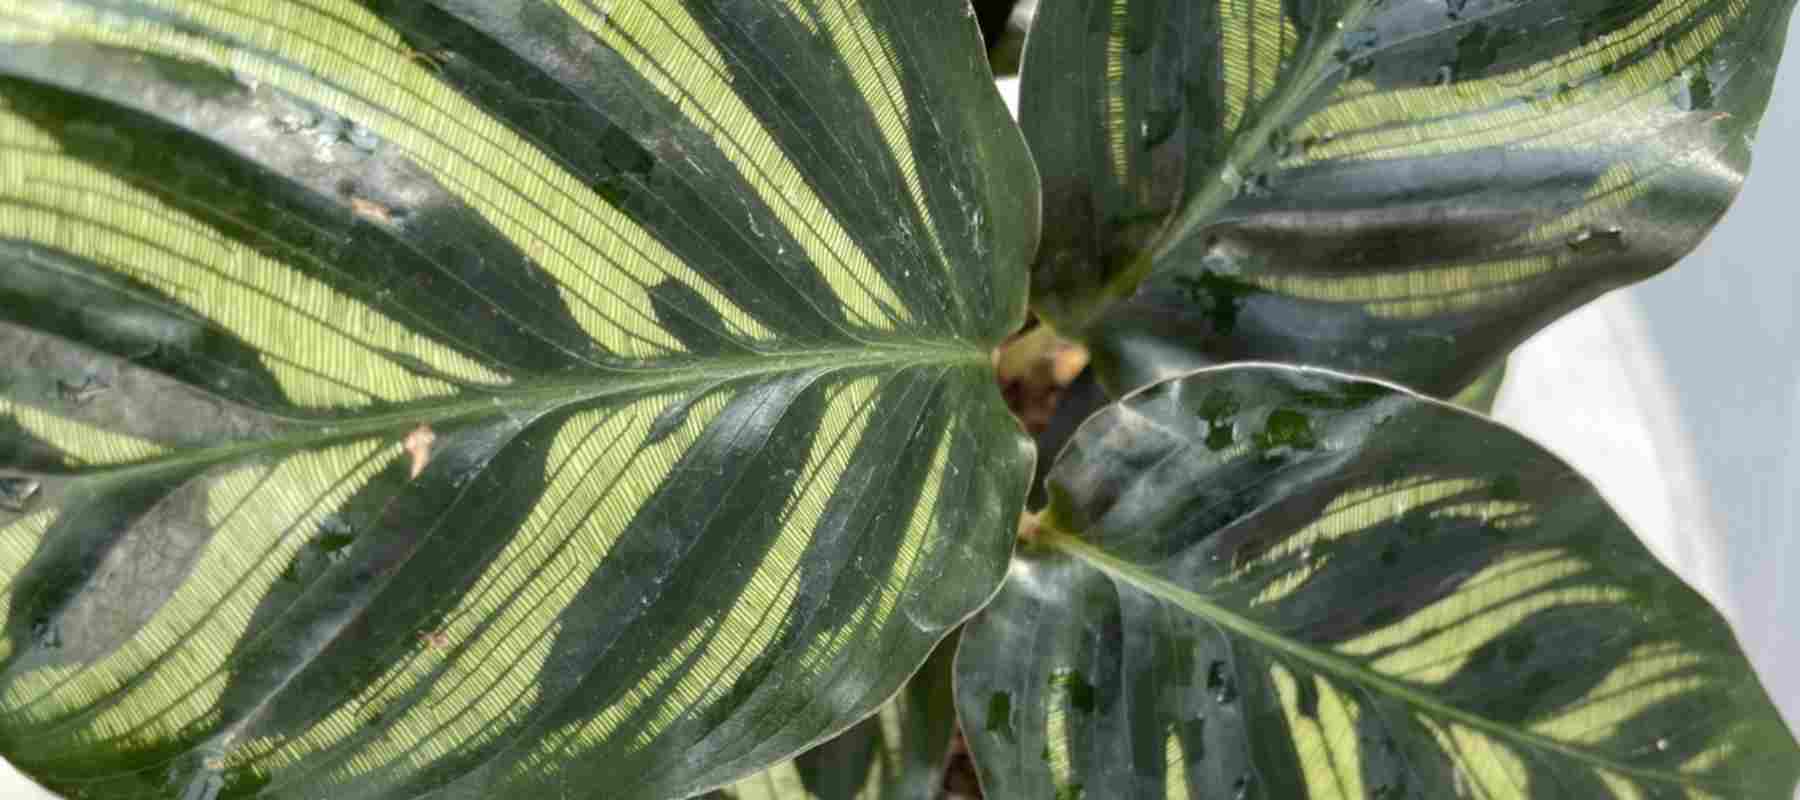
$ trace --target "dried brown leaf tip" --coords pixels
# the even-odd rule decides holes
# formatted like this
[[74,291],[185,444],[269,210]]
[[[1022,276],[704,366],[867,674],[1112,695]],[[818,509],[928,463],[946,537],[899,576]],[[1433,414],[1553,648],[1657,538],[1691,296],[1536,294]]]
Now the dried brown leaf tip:
[[432,448],[436,438],[435,432],[427,425],[421,424],[407,435],[403,443],[404,448],[411,458],[409,479],[416,479],[427,466],[432,456]]

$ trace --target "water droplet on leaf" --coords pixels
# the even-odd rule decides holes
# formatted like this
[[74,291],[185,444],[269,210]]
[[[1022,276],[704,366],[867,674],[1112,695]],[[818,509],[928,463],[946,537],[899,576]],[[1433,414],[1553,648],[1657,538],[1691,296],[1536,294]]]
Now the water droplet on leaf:
[[279,132],[292,134],[310,128],[317,124],[319,120],[317,115],[310,110],[302,108],[296,108],[281,114],[273,120],[273,124]]
[[1675,86],[1675,104],[1683,111],[1697,111],[1711,109],[1714,103],[1713,84],[1704,66],[1696,65],[1684,70]]
[[1049,678],[1050,688],[1065,695],[1069,708],[1082,713],[1092,713],[1095,707],[1095,687],[1077,670],[1064,668],[1053,671]]
[[1600,229],[1585,229],[1571,236],[1567,242],[1569,248],[1579,253],[1616,251],[1624,249],[1624,233],[1618,226]]
[[1010,694],[1005,692],[996,692],[990,696],[987,706],[987,715],[985,730],[990,733],[998,733],[1010,742],[1013,738],[1013,731],[1010,718],[1011,710]]
[[1237,691],[1227,666],[1222,660],[1213,660],[1209,666],[1206,686],[1208,690],[1212,692],[1215,702],[1222,704],[1228,704],[1234,702],[1237,697]]
[[1247,177],[1240,189],[1242,195],[1253,197],[1266,197],[1271,195],[1270,179],[1267,173],[1254,173]]
[[353,147],[366,152],[372,152],[379,144],[380,140],[372,130],[359,124],[353,123],[345,131],[345,138]]
[[59,626],[47,619],[40,619],[33,624],[31,631],[32,640],[38,647],[53,650],[59,649],[62,645],[62,639]]
[[1252,784],[1252,778],[1248,775],[1242,775],[1233,783],[1233,794],[1232,796],[1234,800],[1246,800],[1249,796],[1250,788]]
[[111,388],[91,375],[85,377],[79,384],[72,383],[61,380],[57,380],[57,390],[59,398],[64,401],[79,406],[85,405]]
[[1379,35],[1374,28],[1364,27],[1344,34],[1342,40],[1344,48],[1354,53],[1375,48],[1379,43]]
[[41,490],[41,482],[35,478],[21,477],[0,477],[0,508],[17,513],[23,513],[34,503]]
[[320,551],[328,555],[335,554],[347,547],[355,540],[355,529],[337,513],[327,515],[320,520],[318,536],[313,543]]
[[1257,448],[1265,451],[1284,447],[1299,450],[1309,450],[1317,447],[1317,440],[1310,426],[1310,419],[1302,412],[1291,409],[1278,409],[1270,413],[1265,423],[1263,431],[1255,436]]

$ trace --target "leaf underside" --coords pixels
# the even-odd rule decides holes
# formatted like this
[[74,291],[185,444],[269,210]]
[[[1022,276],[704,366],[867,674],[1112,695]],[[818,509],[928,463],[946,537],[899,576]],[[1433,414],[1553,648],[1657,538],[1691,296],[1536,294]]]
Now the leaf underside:
[[1052,501],[1038,545],[1023,552],[1001,594],[964,631],[957,668],[958,708],[988,796],[1440,800],[1444,798],[1694,798],[1790,800],[1800,773],[1800,752],[1721,617],[1652,557],[1584,479],[1533,442],[1475,415],[1384,385],[1322,371],[1249,364],[1215,368],[1154,385],[1097,415],[1074,436],[1051,473]]
[[1033,306],[1061,330],[1088,339],[1107,384],[1119,392],[1204,365],[1249,359],[1300,362],[1386,378],[1439,397],[1453,395],[1540,327],[1606,291],[1657,273],[1690,251],[1722,214],[1741,186],[1757,121],[1766,107],[1793,2],[1773,0],[1045,0],[1033,28],[1021,88],[1021,121],[1045,181],[1046,240],[1034,268]]
[[890,697],[947,631],[986,600],[1002,577],[1033,457],[994,388],[987,353],[1023,316],[1025,264],[1037,236],[1036,173],[992,86],[977,31],[956,0],[510,0],[0,0],[0,720],[0,754],[49,787],[76,797],[680,797],[737,780],[851,725]]

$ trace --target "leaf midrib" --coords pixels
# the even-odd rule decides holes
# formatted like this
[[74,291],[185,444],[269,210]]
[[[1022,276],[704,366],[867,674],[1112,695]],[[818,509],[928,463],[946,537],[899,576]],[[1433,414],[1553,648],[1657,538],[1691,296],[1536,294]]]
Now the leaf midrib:
[[1108,281],[1104,294],[1113,301],[1132,295],[1140,283],[1155,271],[1155,266],[1236,196],[1239,181],[1226,179],[1233,175],[1242,176],[1267,152],[1272,134],[1294,116],[1301,105],[1333,71],[1330,66],[1347,30],[1360,26],[1374,4],[1373,0],[1352,0],[1296,68],[1289,72],[1290,79],[1280,83],[1249,129],[1237,134],[1200,192],[1169,220],[1154,245],[1139,253],[1127,268]]
[[283,435],[181,450],[142,461],[96,468],[89,474],[109,480],[138,480],[157,473],[183,471],[255,455],[288,452],[383,434],[399,434],[422,425],[432,426],[524,412],[541,412],[570,404],[684,388],[691,388],[823,368],[833,371],[875,368],[897,370],[920,366],[987,366],[990,355],[972,346],[921,342],[904,345],[886,345],[714,358],[676,366],[621,370],[598,378],[538,379],[500,387],[463,388],[453,396],[424,399],[403,407],[346,419],[290,420]]
[[1141,566],[1119,558],[1069,532],[1052,527],[1047,517],[1037,538],[1046,545],[1074,557],[1111,578],[1178,607],[1264,647],[1300,661],[1320,671],[1394,697],[1415,708],[1521,745],[1550,751],[1610,772],[1685,786],[1699,785],[1691,776],[1627,765],[1551,738],[1509,726],[1447,704],[1410,685],[1394,679],[1343,656],[1293,640],[1252,619],[1214,603],[1189,590],[1153,574]]

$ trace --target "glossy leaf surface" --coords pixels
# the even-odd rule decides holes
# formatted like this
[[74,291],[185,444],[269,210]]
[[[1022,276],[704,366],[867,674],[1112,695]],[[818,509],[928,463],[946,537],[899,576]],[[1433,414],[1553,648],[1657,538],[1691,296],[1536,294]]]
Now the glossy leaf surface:
[[604,789],[607,798],[682,797],[732,782],[842,730],[891,697],[942,636],[989,597],[1003,574],[1033,457],[995,390],[987,353],[1024,315],[1024,267],[1037,233],[1035,172],[990,80],[976,27],[957,0],[626,1],[0,0],[0,664],[0,754],[50,787],[80,797],[555,797]]
[[1212,369],[1153,386],[1094,416],[1058,458],[1040,542],[1017,559],[1003,592],[965,628],[958,665],[958,708],[988,796],[1043,798],[1570,798],[1728,798],[1790,800],[1800,771],[1800,753],[1721,617],[1651,556],[1584,478],[1525,438],[1476,415],[1380,384],[1291,367],[1250,365]]
[[1503,359],[1497,364],[1448,400],[1453,403],[1485,415],[1491,414],[1504,384],[1508,365],[1507,360]]
[[1742,182],[1757,121],[1767,102],[1792,3],[1782,0],[1044,0],[1034,27],[1022,79],[1021,120],[1045,180],[1046,240],[1034,272],[1034,305],[1062,331],[1088,339],[1110,386],[1126,389],[1212,363],[1259,359],[1303,362],[1387,378],[1440,397],[1456,392],[1539,327],[1605,291],[1654,274],[1686,254],[1722,214]]
[[957,638],[954,634],[941,643],[903,690],[874,716],[788,762],[713,793],[712,800],[936,800],[941,792],[945,764],[957,723],[952,684]]

